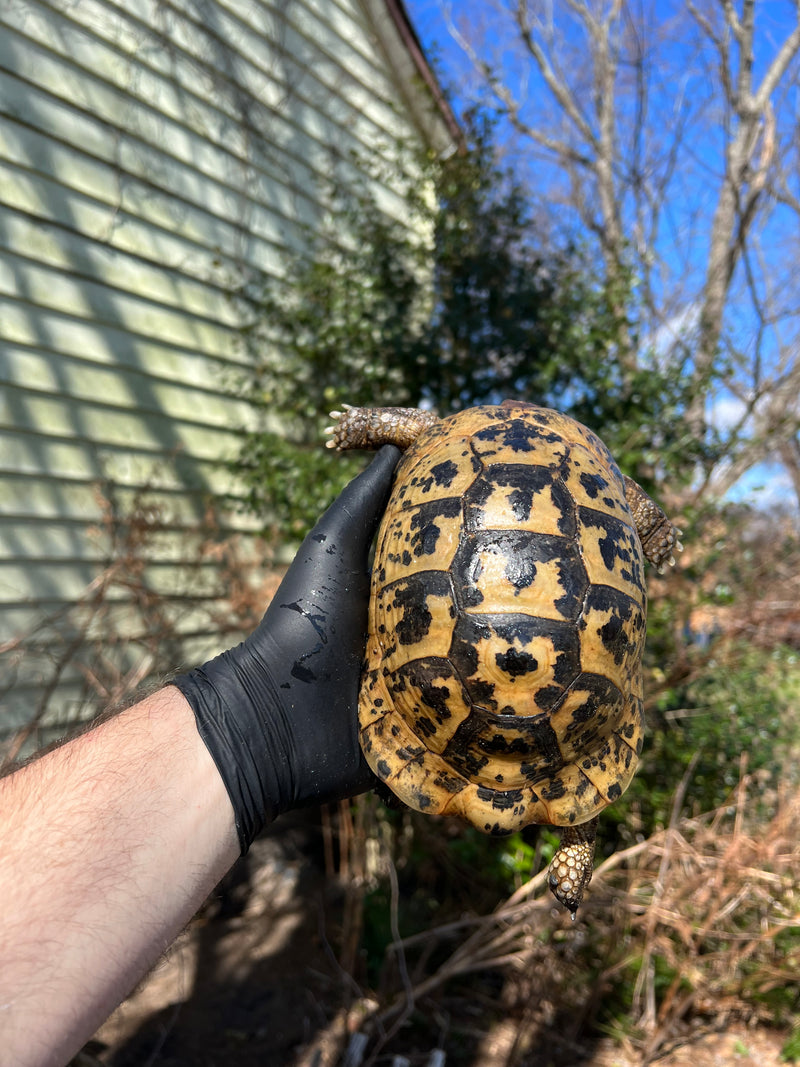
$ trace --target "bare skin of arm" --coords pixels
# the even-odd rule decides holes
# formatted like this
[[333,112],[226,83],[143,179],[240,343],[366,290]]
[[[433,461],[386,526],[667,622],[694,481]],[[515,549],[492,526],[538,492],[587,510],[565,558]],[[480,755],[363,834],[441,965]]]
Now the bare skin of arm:
[[168,947],[239,854],[232,806],[215,764],[200,737],[191,708],[177,688],[167,687],[107,722],[0,781],[0,810],[3,814],[0,853],[0,1029],[3,1035],[0,1061],[20,1067],[62,1067]]
[[328,803],[366,791],[375,781],[359,747],[356,711],[369,596],[368,553],[399,453],[388,447],[338,497],[304,541],[261,622],[245,641],[188,673],[130,709],[0,781],[0,1066],[63,1067],[164,951],[240,853],[244,855],[261,828],[284,812],[311,804]]

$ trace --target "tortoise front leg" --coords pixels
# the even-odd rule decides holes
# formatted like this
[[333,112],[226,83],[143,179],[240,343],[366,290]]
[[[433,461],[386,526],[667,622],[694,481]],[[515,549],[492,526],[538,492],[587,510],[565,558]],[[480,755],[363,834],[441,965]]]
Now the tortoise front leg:
[[391,444],[403,450],[409,447],[423,430],[440,421],[435,412],[412,408],[391,407],[371,408],[344,405],[344,412],[333,411],[329,414],[337,421],[333,426],[327,427],[325,432],[331,435],[325,446],[339,450],[362,449],[375,450],[386,444]]
[[680,530],[672,524],[660,507],[655,503],[635,480],[623,475],[626,497],[640,540],[645,557],[662,572],[665,564],[675,565],[673,552],[682,548],[679,538]]
[[595,817],[582,825],[564,827],[562,832],[561,843],[552,860],[549,869],[548,884],[551,891],[559,902],[571,912],[574,922],[576,912],[582,901],[584,892],[592,877],[596,835],[599,818]]

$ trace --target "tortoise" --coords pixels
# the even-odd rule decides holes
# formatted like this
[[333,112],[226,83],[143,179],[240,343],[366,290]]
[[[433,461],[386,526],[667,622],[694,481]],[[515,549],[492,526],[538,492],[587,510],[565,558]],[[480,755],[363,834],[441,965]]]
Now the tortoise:
[[592,874],[598,814],[628,788],[640,756],[643,736],[642,659],[647,618],[643,557],[660,569],[673,558],[679,532],[637,483],[620,473],[606,446],[591,430],[555,410],[515,401],[477,407],[440,419],[433,412],[407,408],[354,408],[334,413],[328,446],[340,450],[395,444],[404,450],[377,537],[372,575],[366,654],[359,700],[360,743],[374,774],[407,806],[423,812],[460,816],[486,834],[505,834],[535,823],[565,828],[549,869],[548,884],[558,901],[575,916]]

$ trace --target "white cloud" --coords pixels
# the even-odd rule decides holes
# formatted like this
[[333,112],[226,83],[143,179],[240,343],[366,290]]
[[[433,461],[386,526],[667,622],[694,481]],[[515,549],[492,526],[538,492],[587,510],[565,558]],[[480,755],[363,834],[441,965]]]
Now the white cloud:
[[721,393],[709,398],[707,405],[707,410],[709,422],[714,428],[723,433],[731,430],[738,425],[746,410],[744,402],[738,398],[728,393]]

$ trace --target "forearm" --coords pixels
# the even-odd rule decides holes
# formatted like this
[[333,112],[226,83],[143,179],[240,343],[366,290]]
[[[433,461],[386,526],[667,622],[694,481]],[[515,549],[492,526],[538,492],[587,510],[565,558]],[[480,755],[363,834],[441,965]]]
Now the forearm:
[[3,1034],[3,1055],[16,1065],[63,1065],[159,957],[238,855],[231,805],[216,768],[198,734],[191,710],[178,690],[168,687],[113,719],[0,782],[0,902],[0,1030]]

